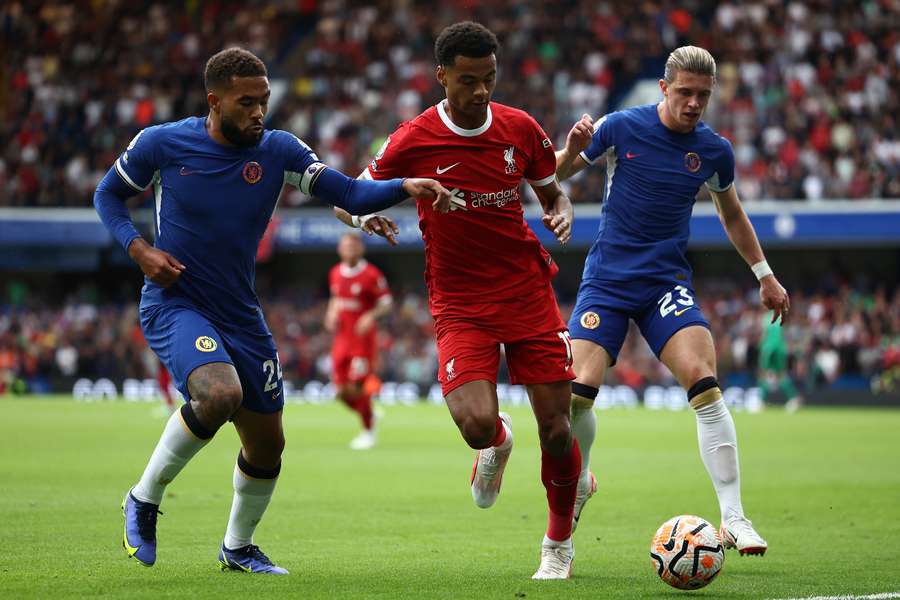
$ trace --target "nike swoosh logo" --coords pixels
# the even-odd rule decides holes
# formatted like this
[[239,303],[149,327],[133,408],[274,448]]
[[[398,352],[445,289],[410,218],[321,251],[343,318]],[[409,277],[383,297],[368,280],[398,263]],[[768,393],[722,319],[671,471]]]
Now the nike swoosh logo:
[[442,168],[438,166],[436,169],[436,173],[440,175],[461,164],[462,163],[458,162],[444,168]]
[[676,310],[674,313],[675,317],[679,316],[688,310],[689,310],[694,307],[687,307],[680,310]]
[[626,158],[628,159],[632,159],[640,156],[642,155],[630,152],[626,152]]

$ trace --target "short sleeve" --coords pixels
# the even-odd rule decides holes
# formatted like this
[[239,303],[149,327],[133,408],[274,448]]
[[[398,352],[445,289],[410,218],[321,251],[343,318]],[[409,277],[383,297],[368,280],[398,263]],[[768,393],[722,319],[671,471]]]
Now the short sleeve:
[[163,161],[161,143],[162,133],[159,126],[154,126],[139,131],[131,141],[124,152],[119,156],[114,165],[117,175],[130,187],[139,192],[148,188],[152,182]]
[[532,160],[525,170],[524,176],[531,185],[537,187],[542,187],[555,181],[556,175],[556,161],[555,152],[551,141],[540,125],[529,115],[530,129],[530,135],[529,146],[531,150]]
[[614,145],[612,137],[612,132],[613,120],[609,118],[612,115],[605,115],[594,124],[593,130],[592,140],[588,148],[581,152],[580,155],[588,164],[592,165],[607,151],[609,147]]
[[403,123],[387,138],[363,173],[363,178],[381,180],[403,177],[407,175],[408,165],[405,158],[411,138],[411,126],[407,123]]
[[[275,132],[279,137],[280,151],[285,157],[285,182],[296,187],[300,187],[305,193],[309,193],[304,188],[303,180],[308,168],[316,163],[320,162],[318,157],[307,144],[293,134],[280,130]],[[317,174],[318,169],[312,171]]]
[[720,136],[723,148],[714,166],[715,170],[713,174],[706,182],[707,187],[714,192],[722,192],[726,190],[733,184],[734,178],[735,161],[733,149],[731,144],[727,139]]

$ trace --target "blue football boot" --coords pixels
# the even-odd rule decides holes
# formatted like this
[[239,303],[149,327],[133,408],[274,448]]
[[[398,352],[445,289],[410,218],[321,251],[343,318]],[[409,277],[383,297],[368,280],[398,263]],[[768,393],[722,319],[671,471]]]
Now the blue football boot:
[[122,543],[129,557],[133,557],[144,566],[152,566],[156,559],[156,535],[157,515],[161,514],[158,505],[137,500],[129,490],[123,501],[122,506],[125,519],[124,533]]
[[218,555],[218,564],[223,571],[232,570],[250,573],[276,574],[283,575],[290,573],[285,569],[274,564],[256,545],[251,544],[237,549],[228,549],[223,544]]

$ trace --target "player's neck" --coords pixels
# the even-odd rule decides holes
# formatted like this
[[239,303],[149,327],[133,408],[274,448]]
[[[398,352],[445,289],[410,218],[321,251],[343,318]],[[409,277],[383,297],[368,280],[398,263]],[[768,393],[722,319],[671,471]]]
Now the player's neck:
[[205,128],[210,138],[222,145],[231,148],[238,147],[229,141],[222,132],[219,120],[215,118],[211,112],[207,117],[205,124]]
[[446,112],[453,124],[462,129],[469,130],[473,130],[478,129],[486,123],[487,119],[487,109],[483,115],[475,117],[465,114],[455,108],[446,98],[443,102]]

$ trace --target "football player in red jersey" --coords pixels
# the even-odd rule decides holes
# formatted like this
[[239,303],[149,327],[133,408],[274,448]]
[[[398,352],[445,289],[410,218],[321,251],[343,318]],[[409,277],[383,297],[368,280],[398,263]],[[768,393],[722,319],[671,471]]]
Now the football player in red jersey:
[[[534,579],[569,578],[574,551],[571,536],[575,494],[581,459],[570,429],[571,348],[568,332],[561,318],[551,283],[557,266],[524,221],[519,188],[523,177],[532,186],[544,210],[543,224],[564,244],[570,238],[573,210],[555,177],[555,155],[551,142],[537,122],[525,112],[490,100],[496,83],[498,43],[493,33],[475,22],[462,22],[443,29],[436,42],[437,78],[446,91],[446,99],[400,127],[389,137],[361,178],[385,179],[396,176],[427,176],[437,178],[454,195],[451,211],[444,215],[430,215],[422,201],[417,201],[421,232],[425,243],[426,279],[437,339],[440,383],[451,414],[466,442],[477,451],[470,488],[477,506],[487,508],[495,502],[512,445],[509,415],[499,413],[495,382],[503,343],[512,382],[526,386],[537,421],[542,453],[541,475],[549,505],[549,524],[542,543],[541,564]],[[393,230],[390,223],[371,220],[388,238]],[[337,215],[349,224],[349,215]]]
[[371,373],[375,358],[376,338],[376,320],[391,310],[392,298],[385,278],[379,269],[364,259],[364,243],[354,231],[341,235],[337,249],[341,261],[330,270],[329,277],[330,298],[325,321],[326,329],[335,333],[332,349],[332,380],[336,388],[339,399],[360,416],[364,430],[350,442],[351,449],[364,450],[372,448],[376,441],[371,396],[364,387],[364,382]]

